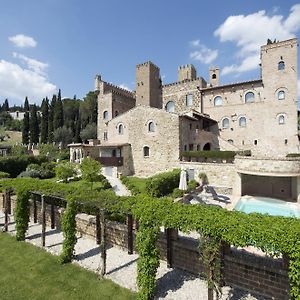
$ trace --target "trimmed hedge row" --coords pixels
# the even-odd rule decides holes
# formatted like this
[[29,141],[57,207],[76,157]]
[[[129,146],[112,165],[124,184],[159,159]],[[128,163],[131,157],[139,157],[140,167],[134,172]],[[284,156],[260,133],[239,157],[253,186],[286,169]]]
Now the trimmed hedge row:
[[285,156],[287,157],[300,157],[300,153],[290,153]]
[[32,164],[36,164],[40,165],[41,163],[46,162],[48,161],[46,157],[44,156],[33,156],[26,155],[22,156],[15,156],[1,157],[0,160],[0,171],[4,172],[9,173],[12,178],[14,178],[18,176],[21,172],[25,171],[28,165]]
[[236,155],[245,156],[251,156],[251,152],[250,150],[240,151],[224,151],[214,150],[212,151],[186,151],[182,153],[182,157],[190,157],[209,158],[229,159],[233,159]]
[[174,169],[173,171],[160,174],[154,176],[147,179],[146,186],[146,191],[149,196],[156,197],[160,197],[165,196],[173,192],[173,190],[179,186],[180,176],[180,169]]

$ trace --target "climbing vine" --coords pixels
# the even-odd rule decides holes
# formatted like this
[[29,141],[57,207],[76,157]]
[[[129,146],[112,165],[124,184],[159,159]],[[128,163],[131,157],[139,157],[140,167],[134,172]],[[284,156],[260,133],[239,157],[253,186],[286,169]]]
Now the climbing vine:
[[76,219],[77,207],[76,203],[74,199],[70,199],[67,204],[67,206],[62,218],[62,228],[64,239],[63,244],[63,248],[62,252],[60,256],[60,260],[62,263],[66,263],[71,262],[74,256],[74,248],[77,241],[76,234]]
[[28,228],[29,218],[30,208],[29,204],[30,192],[26,189],[20,189],[17,194],[17,200],[15,213],[16,221],[16,239],[19,241],[24,241],[25,239],[25,235]]

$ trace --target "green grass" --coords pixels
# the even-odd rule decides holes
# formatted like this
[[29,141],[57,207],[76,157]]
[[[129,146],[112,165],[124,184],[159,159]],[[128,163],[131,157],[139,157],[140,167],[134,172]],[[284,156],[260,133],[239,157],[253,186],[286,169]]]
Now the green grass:
[[28,299],[32,300],[37,299],[61,299],[65,300],[70,299],[136,299],[136,294],[118,286],[111,281],[106,279],[98,280],[96,274],[83,269],[78,266],[71,264],[62,265],[58,262],[58,258],[34,246],[24,242],[18,242],[12,237],[4,233],[0,233],[0,266],[1,270],[0,283],[0,299],[4,300],[9,299]]
[[8,135],[10,137],[4,138],[6,139],[2,142],[0,142],[1,145],[12,145],[12,146],[16,144],[16,143],[20,144],[22,141],[22,132],[16,131],[5,131],[4,133]]
[[146,184],[147,178],[141,178],[129,176],[128,177],[124,177],[122,181],[125,186],[134,194],[147,194],[146,189]]

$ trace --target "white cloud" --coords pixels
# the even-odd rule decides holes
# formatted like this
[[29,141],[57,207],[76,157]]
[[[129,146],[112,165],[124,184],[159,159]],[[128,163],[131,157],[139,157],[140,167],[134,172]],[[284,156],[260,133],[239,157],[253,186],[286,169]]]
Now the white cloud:
[[26,64],[29,69],[39,74],[44,75],[45,75],[45,72],[49,65],[40,61],[33,59],[21,54],[14,52],[13,53],[13,57],[20,59],[20,60]]
[[[213,34],[219,38],[221,42],[227,42],[227,41],[235,43],[239,50],[236,56],[243,60],[239,66],[234,65],[225,67],[222,72],[224,74],[228,74],[232,72],[244,72],[255,69],[254,65],[259,57],[259,52],[260,46],[266,43],[268,38],[272,40],[276,39],[279,40],[283,40],[295,37],[295,33],[300,29],[300,4],[296,4],[291,8],[289,16],[285,19],[282,15],[276,15],[270,16],[265,13],[267,12],[263,10],[252,14],[232,16],[228,17],[222,25],[221,24]],[[254,58],[255,54],[258,58]]]
[[209,64],[217,58],[218,54],[218,50],[213,50],[200,43],[200,40],[195,40],[190,42],[191,46],[192,46],[198,50],[196,50],[190,53],[190,58],[191,58],[205,64]]
[[129,87],[125,84],[123,83],[119,85],[120,88],[130,91]]
[[32,37],[23,35],[24,34],[19,34],[8,38],[15,46],[20,48],[31,47],[36,47],[37,43]]
[[7,98],[14,101],[18,100],[19,104],[22,104],[26,96],[28,96],[30,102],[39,102],[46,96],[50,96],[55,93],[57,89],[55,85],[49,82],[46,77],[32,70],[22,68],[17,64],[12,63],[4,60],[0,60],[0,93],[2,97]]

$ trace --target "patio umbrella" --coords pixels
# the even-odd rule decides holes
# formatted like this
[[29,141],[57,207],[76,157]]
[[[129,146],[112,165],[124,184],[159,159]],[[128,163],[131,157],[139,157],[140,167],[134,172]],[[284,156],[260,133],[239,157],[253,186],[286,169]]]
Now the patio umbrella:
[[185,170],[183,169],[182,168],[180,175],[179,189],[183,190],[187,190],[187,175]]

